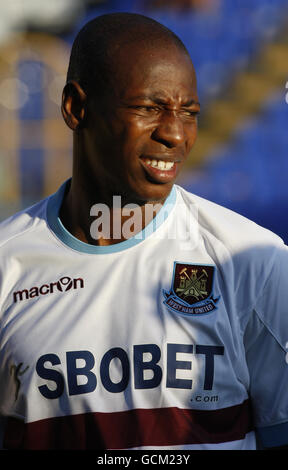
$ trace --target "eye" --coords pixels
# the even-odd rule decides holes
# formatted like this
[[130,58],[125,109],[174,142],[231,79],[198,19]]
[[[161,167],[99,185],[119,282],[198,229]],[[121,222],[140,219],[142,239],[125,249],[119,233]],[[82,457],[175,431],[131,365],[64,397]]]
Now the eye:
[[160,108],[156,106],[146,105],[148,106],[141,105],[143,106],[137,106],[136,108],[145,112],[150,113],[156,113],[160,111]]
[[156,114],[160,112],[160,107],[152,105],[135,105],[128,107],[131,109],[139,112],[143,114]]
[[190,110],[186,109],[188,110],[183,110],[182,109],[181,114],[186,117],[190,117],[195,118],[199,116],[200,112],[201,111]]

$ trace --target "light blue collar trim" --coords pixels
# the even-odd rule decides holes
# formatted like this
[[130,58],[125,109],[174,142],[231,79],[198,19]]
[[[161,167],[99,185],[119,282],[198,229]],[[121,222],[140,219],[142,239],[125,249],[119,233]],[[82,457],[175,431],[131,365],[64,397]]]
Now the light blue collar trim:
[[49,198],[47,208],[47,220],[50,227],[57,237],[64,243],[71,248],[77,251],[90,254],[106,254],[118,252],[125,250],[136,245],[144,240],[159,228],[167,218],[174,206],[176,201],[176,189],[174,185],[171,191],[163,206],[152,221],[140,232],[133,237],[119,243],[107,246],[101,246],[85,243],[79,240],[75,237],[65,228],[60,219],[59,214],[66,188],[69,180],[62,185],[56,193]]

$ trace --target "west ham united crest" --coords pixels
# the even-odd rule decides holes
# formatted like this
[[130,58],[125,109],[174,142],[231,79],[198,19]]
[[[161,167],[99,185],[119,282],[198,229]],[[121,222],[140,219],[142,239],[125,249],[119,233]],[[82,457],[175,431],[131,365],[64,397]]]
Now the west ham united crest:
[[163,290],[164,298],[165,296],[164,304],[171,310],[178,313],[193,315],[208,314],[217,308],[217,303],[220,297],[214,298],[213,293],[213,287],[215,270],[215,266],[205,265],[182,264],[174,261],[174,269],[170,292]]

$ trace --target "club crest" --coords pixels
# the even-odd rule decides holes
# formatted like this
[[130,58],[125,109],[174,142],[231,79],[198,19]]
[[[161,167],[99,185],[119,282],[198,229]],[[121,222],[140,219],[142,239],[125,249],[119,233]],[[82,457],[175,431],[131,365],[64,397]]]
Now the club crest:
[[210,313],[217,308],[217,303],[220,297],[216,298],[213,297],[213,286],[215,267],[208,265],[202,265],[182,264],[174,261],[174,269],[172,282],[170,291],[163,290],[164,298],[165,298],[164,303],[169,309],[175,312],[191,315],[197,315]]

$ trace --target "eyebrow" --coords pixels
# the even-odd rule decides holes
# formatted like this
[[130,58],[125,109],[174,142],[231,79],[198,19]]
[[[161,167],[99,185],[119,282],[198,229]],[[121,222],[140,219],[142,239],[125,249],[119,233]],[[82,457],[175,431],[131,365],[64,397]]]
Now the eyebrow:
[[197,101],[193,99],[192,99],[188,101],[183,105],[188,107],[192,105],[196,105],[200,106],[200,102]]
[[[130,100],[147,100],[152,101],[158,104],[166,104],[166,103],[165,99],[159,97],[159,95],[137,95],[139,96],[135,96]],[[193,106],[191,105],[196,105],[200,107],[200,102],[197,101],[193,99],[191,99],[184,103],[183,102],[183,106],[188,107]]]

